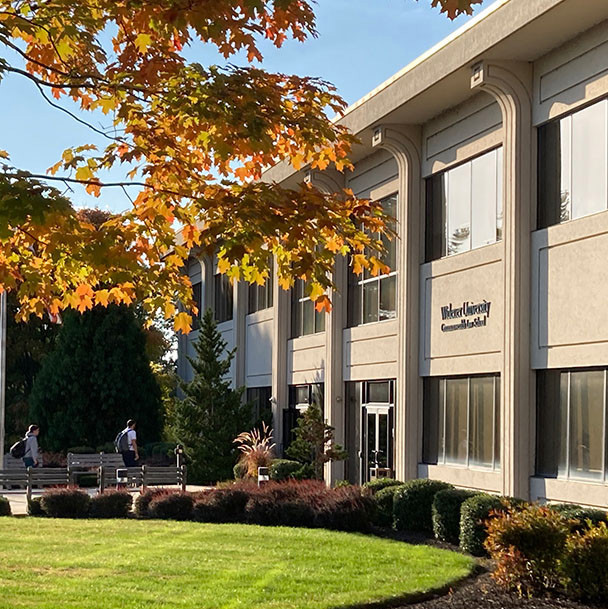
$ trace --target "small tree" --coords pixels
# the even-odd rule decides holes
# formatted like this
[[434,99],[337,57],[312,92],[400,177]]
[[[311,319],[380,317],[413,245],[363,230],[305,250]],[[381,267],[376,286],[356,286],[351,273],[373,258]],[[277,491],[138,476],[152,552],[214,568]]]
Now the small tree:
[[243,388],[232,389],[230,381],[227,377],[236,349],[226,352],[226,343],[218,330],[211,310],[207,310],[203,317],[198,337],[194,345],[196,357],[189,360],[194,372],[193,381],[180,383],[185,398],[177,401],[173,410],[169,415],[171,436],[184,446],[189,462],[189,479],[196,483],[213,483],[231,478],[239,452],[233,443],[234,438],[250,425],[251,415],[250,406],[242,401]]
[[304,464],[310,464],[315,478],[323,479],[323,466],[328,462],[347,459],[347,454],[341,445],[335,443],[335,429],[324,421],[321,407],[314,402],[304,412],[298,420],[295,432],[295,439],[286,451],[286,455]]

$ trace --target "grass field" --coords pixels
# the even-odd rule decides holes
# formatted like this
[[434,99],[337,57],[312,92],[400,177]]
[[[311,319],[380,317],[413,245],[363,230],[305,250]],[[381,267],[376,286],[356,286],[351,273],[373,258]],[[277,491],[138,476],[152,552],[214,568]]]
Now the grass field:
[[318,530],[150,521],[88,520],[81,521],[26,518],[0,518],[0,608],[77,609],[178,609],[319,609],[345,607],[430,590],[466,576],[472,568],[472,561],[465,556],[424,546],[415,546],[367,536]]

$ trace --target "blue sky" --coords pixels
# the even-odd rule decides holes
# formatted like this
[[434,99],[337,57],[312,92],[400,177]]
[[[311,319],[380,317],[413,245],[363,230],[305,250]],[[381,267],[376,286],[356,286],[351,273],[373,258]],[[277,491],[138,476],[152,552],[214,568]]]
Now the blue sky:
[[[355,102],[429,48],[466,22],[467,16],[451,21],[436,9],[431,9],[429,0],[317,0],[317,23],[319,37],[303,44],[288,42],[279,50],[264,46],[266,70],[321,77],[333,83],[342,97],[349,103]],[[35,173],[45,173],[47,168],[56,162],[65,148],[86,143],[104,144],[103,139],[50,106],[41,98],[33,85],[18,75],[7,75],[0,84],[0,148],[8,151],[14,164]],[[92,198],[77,187],[69,196],[78,205],[95,206],[120,211],[129,205],[121,189],[106,189],[99,199]],[[223,59],[207,49],[195,48],[188,51],[188,56],[202,63],[223,63]],[[110,119],[99,115],[92,121],[107,125]],[[476,10],[476,14],[491,4],[491,0],[486,0]],[[121,178],[121,173],[116,171],[112,177]],[[243,63],[242,58],[236,58],[233,63]],[[91,114],[83,116],[91,122]]]

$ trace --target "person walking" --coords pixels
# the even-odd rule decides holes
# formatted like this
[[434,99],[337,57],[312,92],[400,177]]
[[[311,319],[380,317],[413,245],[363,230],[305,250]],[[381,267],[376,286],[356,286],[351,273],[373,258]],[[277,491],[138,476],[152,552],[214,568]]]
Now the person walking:
[[137,443],[137,435],[135,430],[136,424],[136,420],[128,419],[126,428],[119,433],[115,441],[117,452],[121,453],[125,467],[136,467],[139,459],[139,455]]
[[24,439],[25,441],[25,452],[22,459],[26,468],[31,467],[39,467],[39,449],[38,444],[39,426],[33,424],[29,426],[28,431]]

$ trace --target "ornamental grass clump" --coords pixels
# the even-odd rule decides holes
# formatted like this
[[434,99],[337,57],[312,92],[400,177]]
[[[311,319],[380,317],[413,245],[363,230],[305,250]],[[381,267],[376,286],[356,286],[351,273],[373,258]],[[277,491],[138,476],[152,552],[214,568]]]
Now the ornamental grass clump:
[[54,488],[45,491],[41,499],[41,507],[44,513],[50,517],[55,518],[84,518],[88,517],[91,500],[90,496],[84,491],[78,489],[68,488]]
[[273,434],[273,430],[263,422],[261,430],[257,428],[250,431],[241,433],[235,438],[234,443],[238,445],[238,450],[242,453],[238,463],[242,464],[242,470],[246,471],[246,475],[251,478],[257,478],[259,467],[270,467],[274,458],[274,451],[275,445],[272,440]]
[[492,577],[504,588],[528,596],[539,592],[556,589],[560,582],[560,563],[565,553],[566,542],[570,529],[565,518],[550,508],[537,505],[529,505],[520,509],[516,508],[493,514],[487,525],[487,538],[484,544],[491,557],[497,562]]

